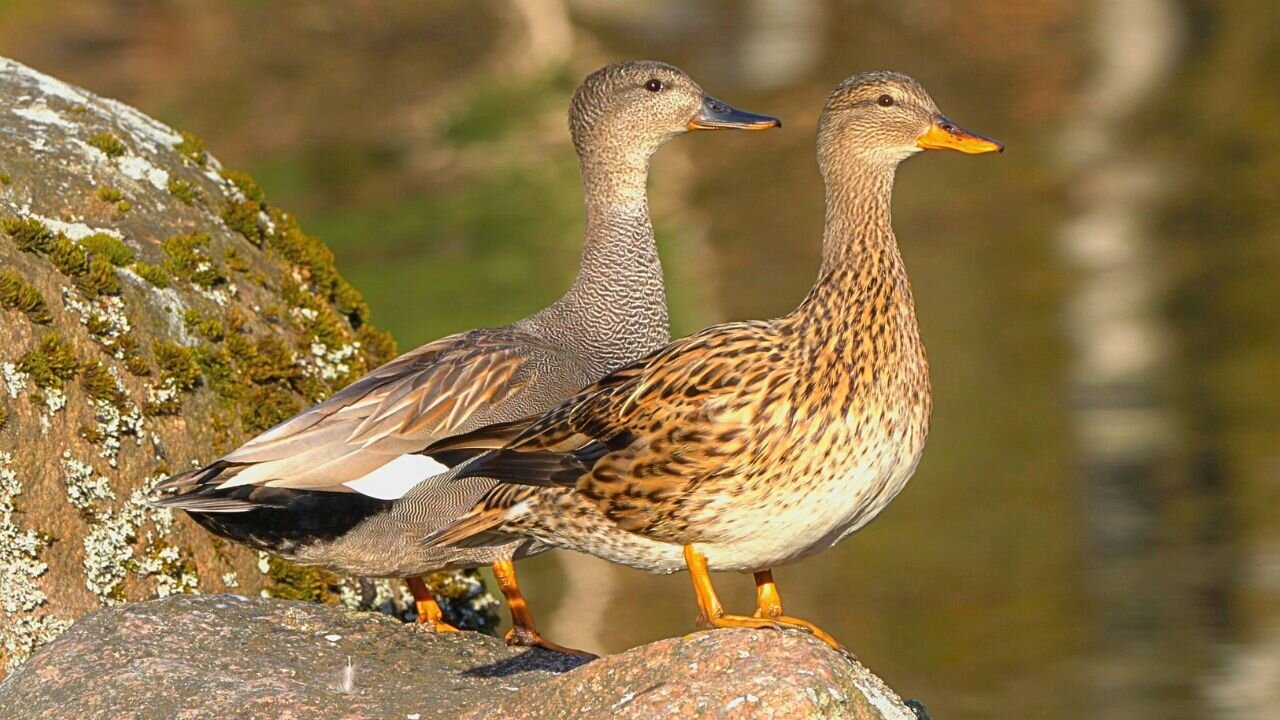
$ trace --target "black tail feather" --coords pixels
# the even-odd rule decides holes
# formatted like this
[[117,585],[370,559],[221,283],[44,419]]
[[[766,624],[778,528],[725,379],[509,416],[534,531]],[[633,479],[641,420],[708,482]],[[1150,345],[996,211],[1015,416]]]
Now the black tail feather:
[[498,450],[480,458],[460,469],[455,479],[471,477],[486,477],[506,483],[546,487],[571,487],[591,466],[582,462],[577,455],[542,451],[524,452],[509,450]]

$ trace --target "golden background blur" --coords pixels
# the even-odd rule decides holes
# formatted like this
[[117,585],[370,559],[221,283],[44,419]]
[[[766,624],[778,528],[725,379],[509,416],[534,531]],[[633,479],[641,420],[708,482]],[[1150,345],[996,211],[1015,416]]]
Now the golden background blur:
[[[782,132],[701,134],[672,142],[653,162],[651,199],[678,335],[721,320],[781,315],[803,297],[817,269],[823,193],[813,157],[813,132],[824,97],[843,76],[888,68],[915,75],[956,122],[1007,143],[1003,156],[974,158],[940,153],[911,161],[900,172],[894,212],[933,369],[936,411],[929,446],[914,481],[880,520],[835,550],[777,573],[790,612],[828,628],[903,695],[922,699],[936,718],[1265,718],[1280,708],[1280,138],[1280,5],[1262,0],[1027,0],[784,0],[623,2],[619,0],[272,1],[0,0],[0,53],[198,134],[225,165],[253,173],[275,204],[294,212],[338,253],[340,270],[370,299],[376,323],[394,333],[402,351],[449,332],[512,321],[556,299],[575,272],[582,224],[581,193],[563,114],[576,81],[599,65],[622,58],[660,59],[682,66],[716,98],[785,120]],[[577,556],[551,552],[525,563],[526,591],[549,638],[607,653],[691,630],[695,612],[686,576],[654,577]],[[747,579],[722,580],[729,607],[744,610],[754,599]]]

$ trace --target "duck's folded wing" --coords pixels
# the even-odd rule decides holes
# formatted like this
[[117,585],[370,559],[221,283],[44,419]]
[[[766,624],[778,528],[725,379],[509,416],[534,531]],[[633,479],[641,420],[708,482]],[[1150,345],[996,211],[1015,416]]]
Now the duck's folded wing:
[[[679,341],[589,387],[521,431],[509,444],[462,467],[458,477],[488,477],[509,485],[570,487],[594,501],[609,518],[628,530],[660,535],[670,524],[676,501],[688,488],[716,475],[733,474],[759,449],[752,448],[752,428],[757,412],[781,409],[780,393],[785,392],[786,368],[770,368],[779,359],[769,335],[755,324],[741,323],[711,329]],[[524,499],[524,494],[496,489],[476,510],[491,513]],[[448,442],[465,446],[466,435]]]
[[553,351],[517,330],[505,329],[472,332],[444,338],[412,351],[383,366],[323,402],[270,429],[213,464],[166,481],[161,487],[225,490],[247,485],[344,492],[357,491],[377,497],[397,497],[418,481],[447,469],[447,464],[418,450],[488,417],[531,382]]

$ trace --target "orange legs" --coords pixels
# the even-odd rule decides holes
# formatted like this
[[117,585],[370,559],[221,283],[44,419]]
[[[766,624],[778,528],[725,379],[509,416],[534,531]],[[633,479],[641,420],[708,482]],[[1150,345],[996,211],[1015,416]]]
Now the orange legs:
[[705,556],[691,545],[685,545],[684,555],[692,580],[698,605],[703,618],[712,627],[777,628],[793,628],[809,632],[841,653],[849,654],[847,650],[831,636],[813,624],[783,614],[781,601],[770,571],[766,570],[755,574],[757,586],[757,610],[755,616],[734,615],[726,614],[711,582]]
[[784,626],[792,626],[805,629],[821,640],[840,652],[848,654],[847,650],[830,635],[811,623],[784,614],[781,600],[770,570],[764,570],[754,574],[757,587],[757,607],[756,616],[768,618],[773,620]]
[[538,632],[532,615],[520,590],[513,563],[509,560],[500,560],[491,566],[499,586],[507,601],[514,625],[505,638],[508,645],[539,647],[551,651],[570,654],[593,659],[597,657],[593,654],[578,650],[561,646],[544,639]]
[[418,615],[417,622],[421,624],[429,624],[437,632],[458,632],[457,628],[443,622],[443,614],[441,609],[421,577],[409,577],[406,581],[414,598]]
[[765,570],[754,573],[757,593],[757,609],[753,616],[764,618],[776,618],[783,615],[781,599],[772,576],[771,570]]

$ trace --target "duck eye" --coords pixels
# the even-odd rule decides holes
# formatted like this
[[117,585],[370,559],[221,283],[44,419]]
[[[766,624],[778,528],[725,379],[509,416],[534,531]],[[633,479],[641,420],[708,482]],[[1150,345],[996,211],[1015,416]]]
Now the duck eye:
[[646,90],[656,93],[664,89],[664,83],[660,80],[655,78],[649,80],[644,86]]
[[894,99],[889,94],[883,94],[878,97],[877,102],[880,106],[885,107],[889,107],[894,105]]

